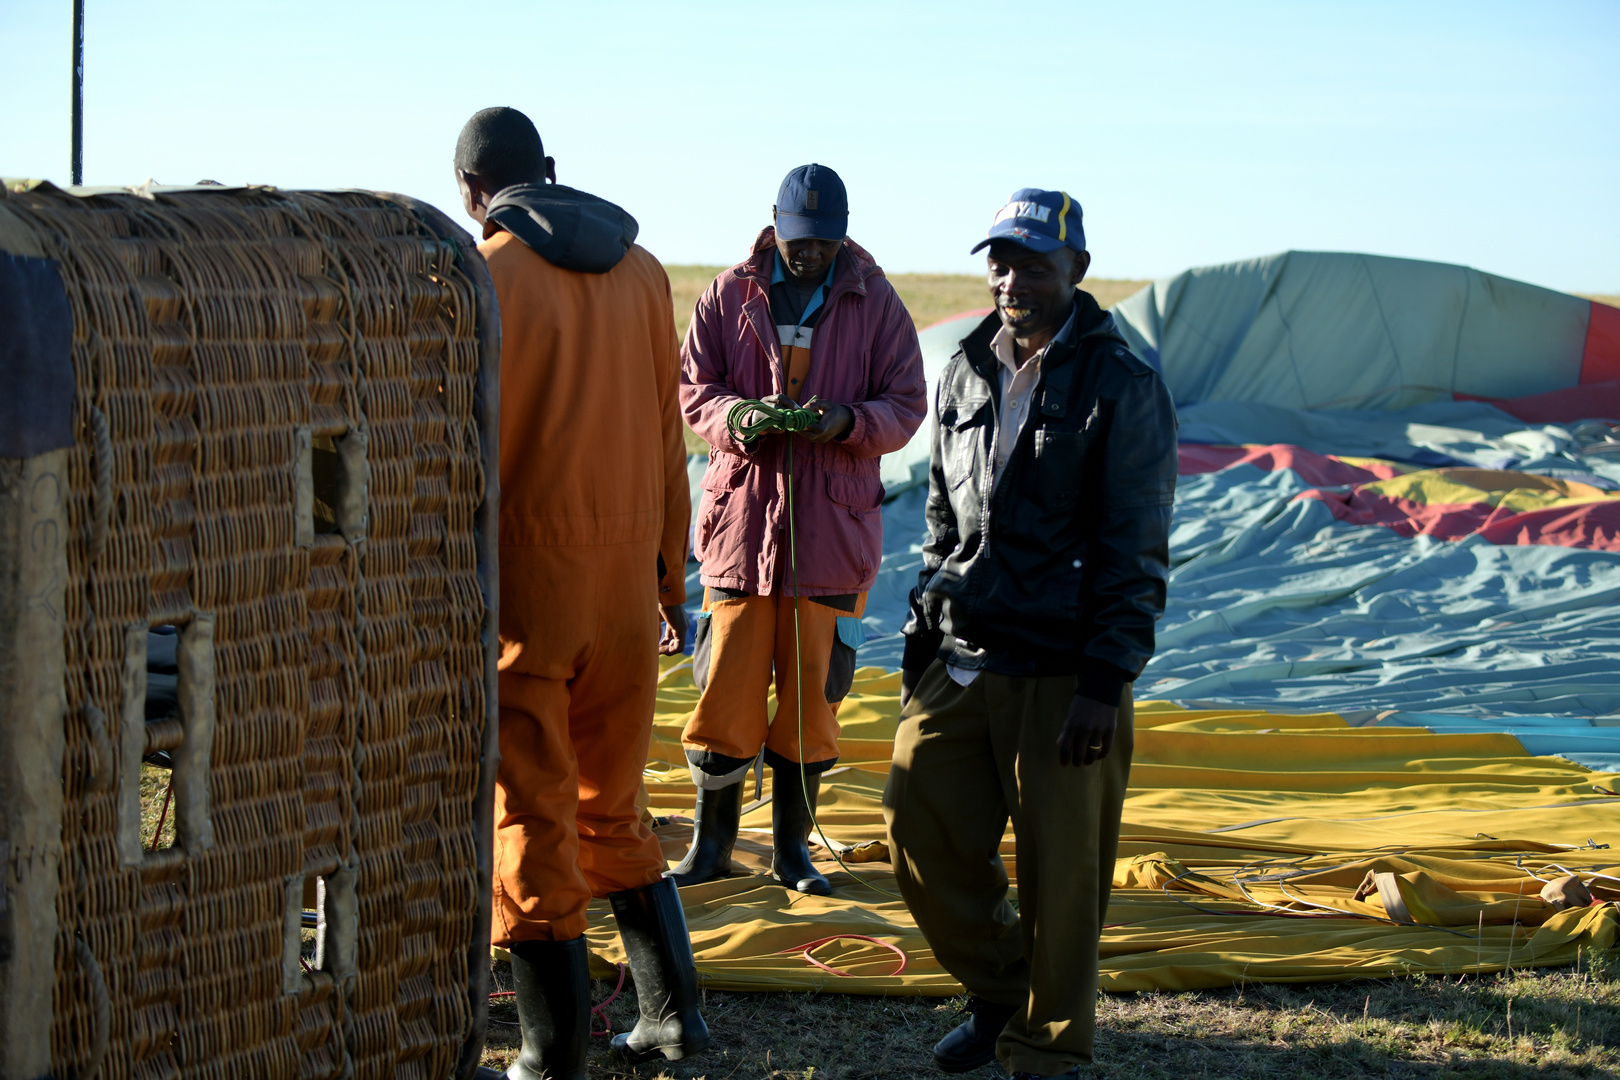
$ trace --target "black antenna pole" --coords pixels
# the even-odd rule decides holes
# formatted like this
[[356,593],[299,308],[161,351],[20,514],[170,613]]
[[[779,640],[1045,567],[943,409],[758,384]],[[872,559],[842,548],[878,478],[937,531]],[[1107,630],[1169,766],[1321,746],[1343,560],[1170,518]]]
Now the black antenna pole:
[[83,99],[84,55],[84,0],[74,0],[73,56],[71,122],[72,127],[71,170],[71,183],[80,186],[83,182]]

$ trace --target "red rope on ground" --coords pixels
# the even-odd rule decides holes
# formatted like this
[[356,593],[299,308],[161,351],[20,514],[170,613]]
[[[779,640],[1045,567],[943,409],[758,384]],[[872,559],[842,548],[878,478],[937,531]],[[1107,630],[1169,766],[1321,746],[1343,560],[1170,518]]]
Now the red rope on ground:
[[835,968],[816,959],[812,954],[815,949],[835,941],[846,940],[862,941],[877,945],[890,950],[898,956],[900,961],[899,966],[885,977],[897,976],[905,971],[908,961],[907,955],[900,947],[870,936],[854,934],[841,934],[818,939],[803,946],[783,951],[782,955],[798,951],[804,960],[816,967],[838,976],[852,976],[852,973]]
[[[599,1004],[592,1007],[591,1014],[593,1018],[600,1018],[606,1030],[590,1032],[594,1036],[611,1036],[613,1032],[604,1010],[618,998],[625,984],[627,971],[627,965],[621,962],[617,964],[619,975],[617,984],[611,994]],[[488,996],[490,1001],[513,997],[516,991],[495,991]]]
[[605,1009],[617,999],[625,983],[627,967],[624,963],[618,963],[619,975],[617,984],[613,992],[602,1002],[591,1010],[592,1017],[598,1017],[603,1021],[604,1031],[591,1031],[592,1036],[604,1037],[613,1035],[612,1027],[605,1014]]

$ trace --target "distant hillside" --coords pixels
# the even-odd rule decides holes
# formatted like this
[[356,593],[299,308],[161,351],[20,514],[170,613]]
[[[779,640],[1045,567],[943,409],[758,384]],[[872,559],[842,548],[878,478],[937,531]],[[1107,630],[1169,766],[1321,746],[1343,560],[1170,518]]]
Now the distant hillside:
[[[986,279],[973,275],[921,274],[892,274],[889,279],[906,305],[919,329],[964,311],[990,307]],[[698,298],[724,266],[669,265],[665,267],[671,281],[678,332],[683,339],[692,310]],[[1144,287],[1149,282],[1111,279],[1088,279],[1083,286],[1105,307],[1109,307]]]

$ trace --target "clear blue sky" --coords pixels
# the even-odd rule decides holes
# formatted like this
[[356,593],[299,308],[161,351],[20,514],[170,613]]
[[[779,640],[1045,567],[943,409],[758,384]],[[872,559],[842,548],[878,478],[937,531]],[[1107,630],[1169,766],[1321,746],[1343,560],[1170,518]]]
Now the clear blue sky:
[[[98,185],[199,180],[390,189],[425,197],[460,216],[450,165],[455,136],[468,115],[487,104],[515,105],[536,119],[562,180],[620,202],[642,222],[642,243],[666,262],[734,263],[764,222],[783,173],[812,159],[839,169],[852,193],[851,234],[892,271],[978,272],[967,250],[1015,187],[1064,187],[1083,204],[1097,276],[1145,277],[1292,248],[1354,250],[1456,262],[1568,290],[1620,293],[1620,2],[1520,3],[882,3],[371,3],[358,0],[88,0],[86,182]],[[70,0],[0,0],[0,65],[7,92],[0,118],[0,174],[67,180]]]

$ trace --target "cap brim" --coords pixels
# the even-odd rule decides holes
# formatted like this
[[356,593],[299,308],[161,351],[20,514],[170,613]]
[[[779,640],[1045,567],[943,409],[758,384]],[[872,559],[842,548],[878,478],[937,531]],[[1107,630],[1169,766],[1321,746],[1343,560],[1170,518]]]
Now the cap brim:
[[834,241],[843,240],[847,235],[848,216],[826,217],[813,217],[801,215],[777,213],[775,221],[776,235],[785,240],[818,239]]
[[1047,254],[1069,245],[1055,238],[1020,228],[1010,221],[999,223],[992,227],[988,235],[970,250],[970,254],[975,254],[999,240],[1005,240],[1041,254]]

